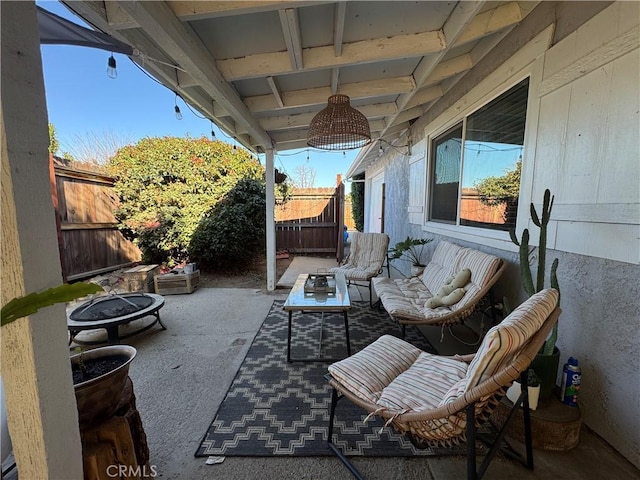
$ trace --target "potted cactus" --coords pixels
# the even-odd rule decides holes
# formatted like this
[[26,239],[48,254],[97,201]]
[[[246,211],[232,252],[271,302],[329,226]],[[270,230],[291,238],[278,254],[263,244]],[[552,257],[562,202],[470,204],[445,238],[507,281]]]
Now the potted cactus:
[[[544,289],[545,285],[546,252],[547,236],[547,229],[553,205],[554,198],[551,194],[549,189],[545,189],[541,214],[540,217],[532,202],[530,206],[531,218],[533,222],[539,229],[539,241],[538,246],[536,280],[535,284],[531,268],[531,254],[534,250],[529,248],[529,229],[524,229],[521,240],[517,239],[514,231],[510,230],[511,239],[519,248],[519,253],[522,285],[525,292],[530,296]],[[540,399],[547,399],[552,395],[556,382],[560,353],[556,345],[557,340],[558,324],[556,323],[549,337],[532,363],[531,367],[540,379],[541,386]],[[560,293],[557,277],[558,259],[555,258],[551,266],[549,279],[551,288],[556,289]],[[505,307],[509,310],[506,300]]]

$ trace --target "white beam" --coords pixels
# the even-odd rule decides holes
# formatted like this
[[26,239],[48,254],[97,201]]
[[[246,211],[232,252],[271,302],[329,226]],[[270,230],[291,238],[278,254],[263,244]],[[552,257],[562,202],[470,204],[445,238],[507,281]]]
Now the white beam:
[[331,73],[331,93],[333,94],[337,94],[338,90],[339,82],[339,68],[337,67],[333,67]]
[[274,150],[271,148],[266,148],[266,164],[265,168],[266,184],[266,248],[267,270],[267,291],[274,291],[276,287],[276,260],[275,221],[275,180],[274,157]]
[[[318,112],[310,112],[292,115],[287,115],[272,117],[265,117],[260,119],[260,123],[264,129],[269,131],[304,127],[308,127],[312,119]],[[396,112],[396,104],[392,102],[384,103],[358,107],[356,108],[368,118],[384,117],[392,114]]]
[[343,40],[345,20],[346,10],[346,2],[339,1],[335,4],[334,21],[334,51],[336,58],[342,55]]
[[[393,37],[386,37],[360,41],[344,44],[341,57],[336,57],[333,45],[309,48],[303,49],[304,66],[306,70],[313,70],[381,61],[403,57],[413,57],[441,51],[445,48],[446,42],[441,31],[432,31],[419,33],[400,35]],[[269,53],[250,55],[240,58],[218,60],[217,65],[219,70],[227,81],[232,81],[265,76],[286,74],[296,72],[291,67],[287,52],[271,52]]]
[[[415,88],[415,83],[412,76],[399,77],[350,83],[340,85],[340,92],[349,96],[351,100],[370,98],[409,92]],[[334,92],[328,87],[320,87],[301,90],[282,92],[282,97],[285,108],[309,107],[326,105],[327,98]],[[243,98],[251,113],[272,111],[280,108],[271,94]]]
[[277,105],[281,108],[285,107],[284,106],[284,103],[281,96],[280,92],[276,83],[276,79],[272,77],[266,77],[267,82],[272,92],[273,96],[276,101]]
[[[35,2],[0,2],[0,55],[2,59],[0,100],[1,218],[1,302],[3,306],[14,297],[51,287],[62,283],[54,210],[52,205],[48,148],[47,112]],[[0,336],[2,357],[2,379],[4,387],[8,425],[20,479],[83,479],[82,451],[69,356],[65,309],[63,305],[57,305],[2,327]]]
[[250,134],[266,147],[271,145],[271,139],[252,116],[233,88],[227,83],[215,66],[215,61],[196,34],[192,30],[190,26],[181,22],[175,16],[165,2],[132,2],[126,1],[119,4],[145,31],[156,43],[172,57],[175,62],[190,72],[208,94],[222,105],[233,116],[237,123],[244,125]]
[[[431,74],[435,73],[437,67],[444,71],[443,64],[440,64],[441,60],[465,29],[472,21],[484,4],[483,0],[478,2],[459,2],[450,15],[443,26],[442,31],[447,43],[447,47],[438,52],[422,59],[414,73],[417,89],[426,83]],[[397,102],[399,111],[403,110],[411,100],[415,94],[417,90],[400,96]],[[396,113],[387,120],[387,125],[390,126],[394,124],[399,113]],[[471,62],[470,56],[467,60],[469,65]],[[452,75],[447,71],[448,76]]]
[[296,9],[290,8],[278,10],[284,38],[290,60],[291,70],[300,70],[303,68],[302,47],[299,21]]

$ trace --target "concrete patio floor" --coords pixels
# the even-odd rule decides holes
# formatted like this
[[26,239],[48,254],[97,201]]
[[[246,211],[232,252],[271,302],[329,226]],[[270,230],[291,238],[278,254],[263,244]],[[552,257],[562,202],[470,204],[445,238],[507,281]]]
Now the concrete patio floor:
[[[282,289],[272,293],[250,289],[202,288],[189,295],[171,295],[165,297],[166,303],[160,313],[167,330],[163,331],[157,327],[127,340],[139,350],[130,371],[150,450],[151,462],[158,474],[157,478],[170,479],[347,479],[351,476],[336,457],[227,457],[222,464],[207,466],[204,459],[193,456],[274,300],[286,298],[288,290]],[[516,478],[524,480],[556,478],[571,479],[640,479],[640,471],[587,428],[583,428],[579,445],[569,452],[557,453],[534,450],[536,466],[533,472],[512,461],[499,457],[492,462],[484,478],[491,479]],[[356,458],[353,463],[370,480],[407,479],[465,479],[466,466],[464,456],[421,458]],[[368,300],[366,288],[349,287],[352,300]]]

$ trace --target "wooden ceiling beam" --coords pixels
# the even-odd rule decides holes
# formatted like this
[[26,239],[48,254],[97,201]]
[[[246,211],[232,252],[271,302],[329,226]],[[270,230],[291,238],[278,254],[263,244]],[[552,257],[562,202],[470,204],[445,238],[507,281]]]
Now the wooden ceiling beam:
[[[441,31],[430,31],[421,33],[371,39],[344,44],[341,56],[336,58],[333,45],[309,48],[304,49],[302,53],[305,70],[313,70],[389,60],[406,57],[422,56],[427,54],[442,51],[445,47],[445,39]],[[287,52],[273,52],[269,53],[250,55],[240,58],[217,60],[218,68],[227,81],[234,81],[244,79],[293,73],[289,60]]]
[[212,99],[220,103],[223,108],[232,115],[236,123],[246,127],[249,134],[266,147],[270,147],[272,142],[269,136],[251,114],[232,87],[225,80],[215,66],[215,61],[201,41],[188,24],[184,24],[178,19],[164,2],[134,2],[126,1],[119,4],[144,30],[162,50],[172,57],[175,62],[188,71]]
[[302,47],[299,18],[298,19],[297,10],[292,8],[278,10],[282,31],[290,61],[291,69],[294,70],[300,70],[303,68]]
[[[392,78],[344,84],[340,86],[340,93],[350,96],[351,100],[370,98],[409,92],[416,86],[412,76],[405,76]],[[326,99],[334,92],[328,87],[320,87],[310,89],[282,92],[283,108],[314,107],[326,104]],[[244,102],[252,113],[270,111],[279,109],[277,102],[271,94],[243,98]]]
[[[267,131],[306,127],[310,124],[311,120],[318,112],[308,112],[299,114],[260,118],[259,120],[263,129]],[[362,106],[356,108],[369,119],[384,117],[396,112],[396,104],[392,102],[386,103]]]
[[[477,2],[471,3],[459,2],[443,25],[442,31],[447,43],[447,48],[435,54],[423,58],[414,71],[414,77],[416,84],[416,89],[412,92],[400,95],[397,102],[399,111],[386,120],[389,127],[396,123],[400,114],[420,88],[427,83],[428,78],[430,84],[438,81],[437,76],[447,75],[444,78],[457,74],[460,68],[470,69],[472,65],[470,56],[462,55],[446,62],[441,63],[444,56],[471,23],[485,2]],[[464,61],[462,68],[459,64],[461,56]],[[401,118],[400,122],[405,121]],[[434,78],[430,78],[433,74]]]
[[285,107],[284,106],[284,103],[282,98],[278,87],[276,83],[276,79],[272,77],[267,77],[266,79],[272,92],[272,93],[277,105],[281,108]]
[[[184,22],[195,20],[202,20],[221,17],[274,11],[286,8],[296,8],[327,3],[327,1],[297,1],[291,0],[265,1],[261,0],[255,1],[169,1],[165,2],[177,18]],[[139,25],[129,14],[113,1],[104,2],[108,13],[109,25],[115,30],[125,30],[139,27]]]
[[338,2],[335,4],[334,19],[334,53],[336,57],[342,56],[343,41],[344,29],[345,25],[346,9],[346,2]]

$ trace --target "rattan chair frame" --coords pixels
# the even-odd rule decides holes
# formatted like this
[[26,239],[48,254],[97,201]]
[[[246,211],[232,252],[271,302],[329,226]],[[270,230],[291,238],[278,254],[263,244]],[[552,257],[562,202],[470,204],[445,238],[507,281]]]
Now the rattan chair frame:
[[[522,462],[527,468],[534,469],[531,437],[530,414],[528,404],[528,390],[526,386],[526,374],[528,368],[556,323],[561,312],[560,308],[556,306],[540,328],[514,358],[512,362],[478,385],[454,401],[443,406],[426,411],[405,413],[391,409],[379,411],[379,405],[361,399],[330,375],[327,375],[328,382],[333,389],[328,442],[329,446],[356,478],[363,478],[347,458],[334,444],[332,436],[336,405],[338,398],[345,398],[370,413],[374,412],[385,420],[392,419],[390,424],[397,430],[408,435],[413,442],[418,438],[422,444],[437,447],[448,447],[467,442],[467,479],[474,480],[481,478],[501,444],[508,425],[514,417],[515,410],[523,404],[526,458]],[[520,398],[513,406],[511,414],[498,434],[480,469],[476,471],[476,455],[475,442],[478,428],[486,423],[509,387],[515,379],[519,379],[522,386]],[[450,416],[465,415],[466,423],[466,431],[448,438],[442,434],[446,429],[447,423],[451,421]],[[469,364],[475,355],[448,357]],[[431,431],[423,427],[425,423],[434,427]]]

